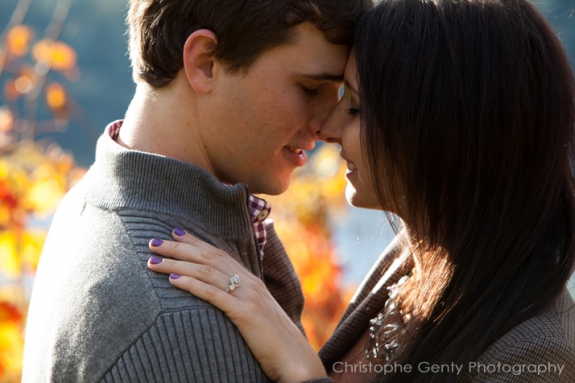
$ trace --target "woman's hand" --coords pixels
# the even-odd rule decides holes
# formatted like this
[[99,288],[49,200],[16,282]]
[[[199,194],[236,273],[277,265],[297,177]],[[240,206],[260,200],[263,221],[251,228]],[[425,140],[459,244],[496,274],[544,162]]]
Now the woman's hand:
[[[210,245],[179,229],[175,229],[172,235],[176,241],[163,241],[155,239],[150,241],[150,249],[156,253],[170,258],[151,257],[147,265],[154,271],[170,275],[170,281],[173,285],[209,302],[224,312],[237,327],[267,376],[274,381],[285,382],[298,382],[327,376],[321,361],[304,336],[271,295],[262,281],[252,274],[225,252]],[[226,292],[232,283],[231,278],[236,275],[239,277],[239,286]]]

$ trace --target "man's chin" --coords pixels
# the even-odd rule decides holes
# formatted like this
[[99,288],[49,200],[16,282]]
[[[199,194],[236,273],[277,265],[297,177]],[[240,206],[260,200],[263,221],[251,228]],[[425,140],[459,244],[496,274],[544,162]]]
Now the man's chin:
[[287,181],[279,180],[273,183],[259,184],[253,184],[249,188],[251,194],[260,194],[264,195],[275,196],[280,195],[286,192],[290,184],[289,177]]

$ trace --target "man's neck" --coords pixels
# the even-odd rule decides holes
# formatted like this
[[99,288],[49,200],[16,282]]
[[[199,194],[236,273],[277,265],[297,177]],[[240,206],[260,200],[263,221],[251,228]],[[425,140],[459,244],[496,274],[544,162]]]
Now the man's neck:
[[213,173],[209,160],[202,146],[196,130],[194,107],[195,103],[186,89],[182,89],[176,80],[169,85],[160,89],[155,89],[148,85],[141,83],[137,85],[136,92],[129,107],[117,140],[119,144],[129,149],[156,154],[172,158],[195,165]]

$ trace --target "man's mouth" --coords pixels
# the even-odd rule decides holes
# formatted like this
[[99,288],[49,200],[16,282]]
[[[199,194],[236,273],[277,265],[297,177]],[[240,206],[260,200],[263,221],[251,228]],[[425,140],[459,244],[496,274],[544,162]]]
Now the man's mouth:
[[305,165],[307,156],[306,155],[306,154],[302,148],[292,147],[286,145],[284,148],[287,149],[285,153],[289,153],[288,156],[295,165],[299,167]]
[[290,147],[288,146],[285,147],[290,150],[296,154],[299,155],[303,152],[303,149]]
[[355,164],[351,162],[348,162],[347,165],[348,170],[352,171],[357,170],[357,168]]

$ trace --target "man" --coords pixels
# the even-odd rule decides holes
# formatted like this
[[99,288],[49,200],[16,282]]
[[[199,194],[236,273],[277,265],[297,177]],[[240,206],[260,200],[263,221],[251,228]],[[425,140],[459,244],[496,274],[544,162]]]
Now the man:
[[98,143],[95,163],[84,178],[64,199],[55,217],[40,262],[27,325],[23,378],[24,382],[146,382],[263,382],[268,380],[238,332],[225,315],[207,303],[172,287],[165,276],[150,272],[146,266],[150,254],[148,242],[152,238],[168,239],[182,228],[232,254],[252,272],[262,278],[274,296],[298,326],[303,303],[301,289],[288,259],[271,225],[263,223],[270,210],[269,204],[252,193],[279,194],[287,189],[292,171],[306,162],[305,150],[312,149],[322,123],[335,103],[356,21],[368,0],[131,0],[129,18],[131,56],[137,89],[124,121],[112,122]]

